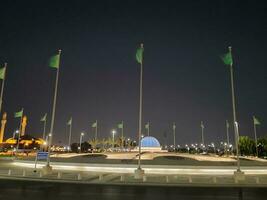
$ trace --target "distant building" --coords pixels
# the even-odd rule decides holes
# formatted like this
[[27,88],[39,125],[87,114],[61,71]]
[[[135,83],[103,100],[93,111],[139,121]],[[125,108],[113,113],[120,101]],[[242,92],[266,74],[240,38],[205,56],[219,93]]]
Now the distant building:
[[[44,140],[40,138],[36,138],[32,136],[26,134],[26,135],[21,136],[19,141],[20,147],[21,148],[30,149],[36,147],[40,147],[40,146],[45,144],[45,141]],[[16,145],[17,143],[17,137],[15,138],[10,138],[5,141],[5,144],[8,145]]]
[[[161,146],[158,140],[154,137],[150,136],[146,136],[141,139],[141,151],[144,152],[161,152],[163,151]],[[140,150],[139,149],[139,147],[137,147],[133,150],[136,151]]]

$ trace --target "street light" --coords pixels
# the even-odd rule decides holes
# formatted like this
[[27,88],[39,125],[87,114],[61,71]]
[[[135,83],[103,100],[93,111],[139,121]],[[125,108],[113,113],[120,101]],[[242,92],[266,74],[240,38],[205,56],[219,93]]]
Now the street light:
[[116,130],[115,131],[113,128],[112,133],[113,142],[112,145],[114,151],[114,135],[116,134]]
[[82,139],[84,135],[83,131],[80,135],[80,154],[82,150],[81,146],[82,144]]

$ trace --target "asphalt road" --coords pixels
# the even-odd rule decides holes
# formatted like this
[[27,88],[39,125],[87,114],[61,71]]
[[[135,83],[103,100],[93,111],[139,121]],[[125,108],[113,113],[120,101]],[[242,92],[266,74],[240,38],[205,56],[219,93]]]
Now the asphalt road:
[[7,200],[66,200],[81,199],[106,200],[136,200],[134,199],[143,200],[161,200],[165,199],[170,200],[226,200],[256,200],[265,199],[267,195],[267,190],[264,188],[216,188],[186,187],[142,186],[98,185],[75,184],[63,183],[36,182],[28,181],[0,180],[0,199]]

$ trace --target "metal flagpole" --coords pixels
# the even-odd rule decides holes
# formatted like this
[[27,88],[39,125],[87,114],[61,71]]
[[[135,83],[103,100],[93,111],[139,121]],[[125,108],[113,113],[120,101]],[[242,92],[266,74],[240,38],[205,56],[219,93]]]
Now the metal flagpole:
[[257,138],[257,133],[256,129],[255,116],[253,116],[254,132],[255,140],[256,154],[257,158],[258,156],[258,152],[257,143],[258,145]]
[[96,123],[95,134],[95,141],[97,139],[98,127],[98,123],[96,119]]
[[176,125],[174,121],[173,126],[173,136],[174,142],[173,140],[174,149],[175,151],[176,145]]
[[16,155],[17,157],[17,153],[19,148],[19,142],[21,133],[22,121],[24,108],[22,108],[22,113],[20,118],[20,122],[18,136],[17,142]]
[[[141,142],[142,126],[142,103],[143,93],[142,95],[143,91],[143,58],[140,63],[140,80],[139,101],[139,129],[138,133],[139,131],[138,138],[139,144],[139,148],[138,165],[138,170],[141,170]],[[141,44],[141,48],[143,48],[143,44]]]
[[[60,66],[58,66],[57,70],[55,86],[54,96],[53,105],[52,115],[51,119],[50,134],[51,135],[49,144],[48,151],[47,166],[51,165],[50,164],[50,155],[51,151],[50,149],[52,142],[53,135],[54,123],[55,114],[56,106],[57,94],[58,84],[59,72]],[[60,61],[61,50],[58,50],[59,59]]]
[[150,122],[148,122],[148,126],[147,130],[148,132],[148,136],[150,136]]
[[7,67],[7,63],[4,63],[5,72],[2,82],[1,90],[0,101],[0,114],[2,110],[2,106],[3,94],[5,82],[6,71]]
[[122,136],[121,140],[122,138],[122,147],[124,147],[124,122],[122,120],[121,124],[122,122],[122,127],[121,132],[122,130],[121,134]]
[[[231,86],[232,100],[233,116],[235,136],[236,151],[237,159],[237,170],[238,172],[242,171],[240,170],[240,166],[239,149],[239,138],[238,127],[238,123],[236,118],[236,114],[235,99],[234,82],[233,67],[233,63],[231,62],[230,66]],[[229,46],[229,52],[231,55],[232,50],[231,46],[230,48]]]
[[[43,140],[45,140],[46,130],[46,117],[44,121],[43,134],[43,138],[42,136]],[[44,144],[42,147],[43,151],[45,150]]]
[[69,134],[68,147],[68,151],[70,151],[71,147],[70,149],[71,145],[71,141],[72,129],[72,117],[71,119],[71,123],[69,125]]
[[229,135],[229,123],[227,119],[226,122],[226,133],[227,141],[228,149],[230,144]]
[[45,140],[46,130],[46,118],[44,121],[43,134],[43,138],[42,136],[43,140]]
[[122,139],[124,136],[124,122],[122,120],[122,134],[121,132],[122,135]]
[[201,137],[202,143],[204,146],[204,128],[203,121],[201,121]]

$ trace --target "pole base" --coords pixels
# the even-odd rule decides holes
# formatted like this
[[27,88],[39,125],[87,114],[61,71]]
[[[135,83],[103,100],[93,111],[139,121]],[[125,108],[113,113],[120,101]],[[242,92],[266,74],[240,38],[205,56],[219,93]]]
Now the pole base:
[[52,166],[49,165],[45,165],[42,169],[42,173],[45,175],[50,174],[52,174]]
[[234,178],[238,180],[245,180],[245,173],[243,171],[239,170],[238,170],[234,172]]
[[140,168],[137,168],[134,172],[134,178],[137,179],[142,179],[145,173],[145,171]]

